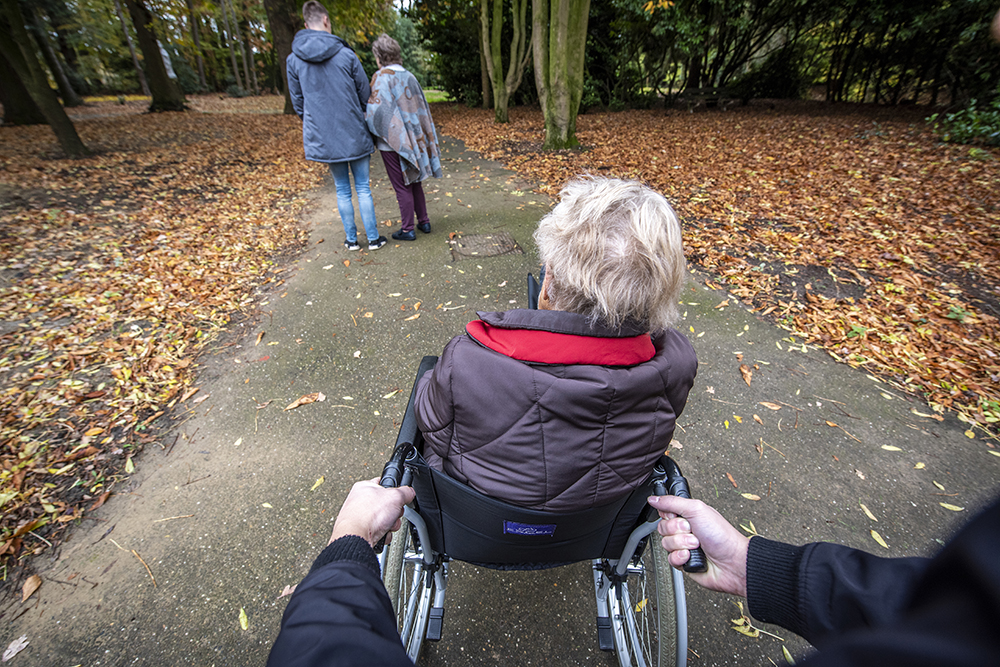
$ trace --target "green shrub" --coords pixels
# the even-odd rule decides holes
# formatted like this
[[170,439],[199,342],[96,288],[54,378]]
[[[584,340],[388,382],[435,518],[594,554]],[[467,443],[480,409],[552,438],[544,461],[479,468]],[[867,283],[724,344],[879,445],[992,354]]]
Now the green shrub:
[[974,98],[967,107],[956,112],[944,114],[934,114],[927,119],[936,134],[945,142],[968,144],[983,144],[991,146],[1000,146],[1000,94],[996,94],[992,102],[980,107]]

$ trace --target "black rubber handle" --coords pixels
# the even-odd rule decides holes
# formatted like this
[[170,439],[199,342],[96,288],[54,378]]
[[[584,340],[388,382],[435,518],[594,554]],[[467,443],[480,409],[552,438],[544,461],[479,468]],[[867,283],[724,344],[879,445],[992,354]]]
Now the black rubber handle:
[[[384,466],[379,483],[383,488],[395,488],[399,486],[403,475],[405,462],[413,448],[412,442],[405,442],[397,444],[389,460]],[[383,535],[375,546],[374,550],[376,554],[381,553],[385,545],[387,535]]]
[[[679,497],[690,499],[691,494],[686,480],[681,473],[679,466],[669,457],[663,457],[665,461],[661,459],[666,468],[666,493]],[[690,551],[689,560],[682,566],[685,571],[691,573],[699,573],[707,571],[707,559],[702,549],[699,547]]]
[[413,447],[412,442],[405,442],[397,444],[390,459],[386,463],[383,468],[382,474],[379,482],[382,487],[389,488],[394,488],[398,487],[403,474],[404,465],[410,451]]

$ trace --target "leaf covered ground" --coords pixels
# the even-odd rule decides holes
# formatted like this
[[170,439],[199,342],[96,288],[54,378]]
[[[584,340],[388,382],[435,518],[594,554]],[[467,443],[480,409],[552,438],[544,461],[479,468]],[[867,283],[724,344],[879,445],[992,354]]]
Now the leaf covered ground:
[[[293,117],[253,114],[260,99],[248,101],[246,115],[189,113],[141,114],[146,102],[92,104],[74,112],[79,133],[96,155],[82,160],[62,160],[48,127],[0,127],[0,507],[0,559],[36,553],[58,539],[61,529],[103,501],[133,466],[130,458],[144,445],[170,446],[151,429],[157,417],[198,399],[189,395],[195,359],[227,324],[253,314],[253,289],[281,280],[275,259],[304,241],[298,221],[299,194],[318,184],[321,171],[302,162],[300,121]],[[227,110],[227,101],[203,97],[197,105],[206,110]]]
[[834,357],[928,400],[937,411],[954,410],[971,425],[967,435],[993,437],[1000,405],[1000,151],[939,143],[923,121],[928,111],[810,103],[764,103],[741,108],[590,113],[579,116],[577,134],[583,150],[544,153],[539,150],[545,134],[540,112],[514,108],[508,126],[494,125],[491,112],[454,105],[438,105],[433,112],[440,131],[521,173],[552,196],[572,176],[585,172],[642,179],[665,194],[680,215],[689,263],[736,298],[788,329],[804,343],[823,347]]
[[[229,323],[254,316],[256,291],[281,282],[281,254],[295,251],[305,238],[298,221],[302,193],[318,185],[324,170],[303,160],[299,120],[280,115],[283,99],[205,96],[190,99],[194,112],[146,115],[144,101],[101,102],[73,111],[78,131],[96,156],[81,160],[63,160],[48,127],[0,129],[0,559],[21,558],[57,541],[62,530],[104,500],[132,470],[131,457],[144,446],[171,447],[156,428],[177,425],[195,401],[193,374],[197,361]],[[516,170],[552,195],[570,177],[587,171],[642,179],[664,192],[681,214],[689,263],[731,294],[812,344],[903,389],[924,395],[941,411],[953,408],[977,426],[973,436],[986,436],[1000,409],[998,219],[998,153],[939,144],[925,129],[922,112],[804,105],[718,110],[597,113],[580,116],[578,134],[585,150],[541,154],[542,122],[538,111],[513,109],[509,126],[494,125],[491,112],[437,104],[433,112],[440,131]]]

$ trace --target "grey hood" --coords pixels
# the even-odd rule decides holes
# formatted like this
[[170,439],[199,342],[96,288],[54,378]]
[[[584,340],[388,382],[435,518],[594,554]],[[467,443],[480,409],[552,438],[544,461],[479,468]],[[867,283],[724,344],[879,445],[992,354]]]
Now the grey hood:
[[321,30],[304,29],[299,31],[294,37],[292,45],[292,52],[304,61],[315,63],[321,63],[333,57],[344,48],[351,49],[341,38]]

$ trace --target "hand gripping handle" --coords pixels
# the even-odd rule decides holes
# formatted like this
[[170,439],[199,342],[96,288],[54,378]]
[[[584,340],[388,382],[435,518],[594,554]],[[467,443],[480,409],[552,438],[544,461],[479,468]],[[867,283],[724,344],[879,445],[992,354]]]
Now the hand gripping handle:
[[[379,483],[383,488],[394,488],[398,487],[403,476],[405,462],[413,450],[413,445],[409,442],[403,442],[396,445],[392,455],[385,465],[382,472]],[[383,535],[374,548],[376,554],[381,553],[385,545],[387,535]]]
[[[690,500],[691,496],[687,482],[676,463],[670,457],[664,457],[666,470],[666,493],[672,495]],[[707,559],[702,549],[699,547],[690,551],[689,560],[682,566],[685,571],[691,573],[699,573],[707,571]]]

